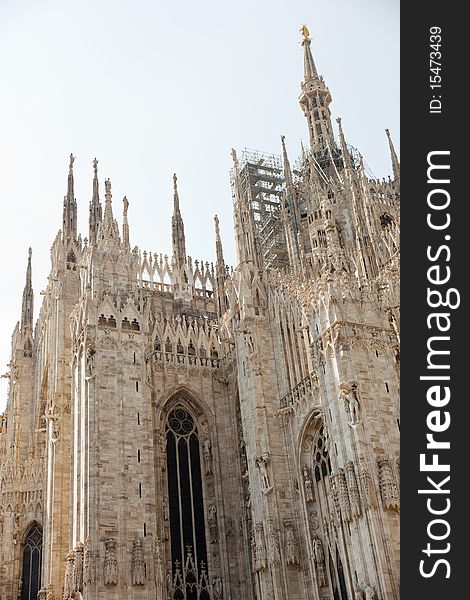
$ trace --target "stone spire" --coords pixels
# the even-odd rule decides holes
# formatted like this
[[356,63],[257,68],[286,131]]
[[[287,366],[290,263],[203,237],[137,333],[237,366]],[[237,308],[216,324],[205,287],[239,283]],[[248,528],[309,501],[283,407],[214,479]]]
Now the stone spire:
[[174,209],[172,219],[172,238],[173,254],[176,264],[180,269],[186,262],[186,253],[185,240],[184,225],[180,210],[179,202],[179,198],[177,186],[177,177],[175,173],[173,176],[174,194]]
[[105,205],[104,216],[100,226],[100,232],[99,236],[101,239],[108,240],[119,241],[119,229],[113,215],[112,204],[111,182],[109,178],[105,180]]
[[63,211],[63,225],[62,229],[64,242],[77,240],[77,206],[74,194],[74,188],[73,165],[75,158],[71,152],[70,157],[68,179],[67,194],[64,198]]
[[290,265],[296,273],[298,266],[299,259],[298,242],[299,227],[300,217],[299,208],[296,202],[296,194],[290,164],[287,153],[285,142],[285,136],[281,134],[281,140],[283,157],[284,177],[286,182],[285,197],[285,201],[281,205],[281,212],[284,225],[287,245]]
[[302,109],[307,120],[311,147],[316,151],[334,144],[334,140],[331,122],[331,117],[329,108],[332,98],[322,76],[319,76],[313,58],[311,50],[311,39],[309,31],[305,24],[300,30],[302,33],[302,44],[304,52],[304,79],[301,85],[301,92],[299,100]]
[[127,218],[129,203],[127,197],[128,196],[124,196],[123,201],[123,228],[122,232],[123,236],[123,244],[128,251],[130,248],[129,236],[129,232],[128,217]]
[[286,183],[287,187],[293,187],[293,179],[290,164],[287,153],[285,142],[285,136],[281,134],[281,140],[283,156],[284,176]]
[[215,215],[214,218],[215,230],[216,250],[217,264],[217,268],[222,267],[225,273],[225,263],[223,254],[223,250],[220,233],[219,220],[217,215]]
[[342,120],[339,116],[336,120],[338,125],[341,149],[343,158],[344,166],[348,173],[351,174],[353,169],[353,166],[350,153],[347,147],[347,145],[342,127]]
[[306,25],[303,25],[300,30],[302,33],[302,45],[304,49],[304,83],[313,80],[318,80],[319,78],[315,63],[312,54],[310,44],[311,46],[311,40],[310,33]]
[[226,276],[225,267],[225,263],[219,225],[219,220],[217,215],[214,216],[215,231],[216,253],[217,260],[216,265],[217,296],[218,313],[220,317],[227,309],[227,304],[225,292],[225,280]]
[[395,181],[400,182],[400,164],[393,143],[389,129],[385,129],[386,134],[387,136],[390,149],[391,158],[392,164],[392,168],[394,176]]
[[98,160],[95,158],[92,163],[94,171],[93,184],[93,193],[89,208],[89,241],[92,245],[97,242],[98,230],[100,224],[102,220],[102,208],[99,197],[98,167]]
[[33,323],[33,303],[34,297],[32,285],[32,269],[31,265],[32,249],[29,248],[28,260],[26,274],[26,281],[23,293],[21,323],[21,331],[23,334],[26,329],[32,331]]

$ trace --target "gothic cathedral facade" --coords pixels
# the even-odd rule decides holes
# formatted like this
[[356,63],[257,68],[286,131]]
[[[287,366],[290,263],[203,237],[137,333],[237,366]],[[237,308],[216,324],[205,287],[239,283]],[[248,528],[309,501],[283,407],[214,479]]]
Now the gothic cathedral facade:
[[13,332],[7,407],[0,423],[0,600],[71,600],[395,600],[399,599],[399,162],[387,129],[394,177],[379,181],[370,177],[361,155],[347,143],[338,118],[339,138],[334,136],[330,110],[331,94],[313,59],[309,31],[303,27],[304,72],[299,102],[307,121],[309,144],[292,167],[282,136],[280,157],[233,152],[233,169],[231,173],[237,264],[233,270],[225,265],[217,216],[215,220],[216,262],[193,261],[187,253],[176,176],[174,180],[173,246],[170,258],[131,247],[125,197],[121,228],[113,216],[111,181],[105,180],[104,207],[101,202],[96,158],[87,239],[78,234],[72,155],[63,207],[63,225],[51,247],[51,270],[37,321],[34,325],[30,250],[20,321]]

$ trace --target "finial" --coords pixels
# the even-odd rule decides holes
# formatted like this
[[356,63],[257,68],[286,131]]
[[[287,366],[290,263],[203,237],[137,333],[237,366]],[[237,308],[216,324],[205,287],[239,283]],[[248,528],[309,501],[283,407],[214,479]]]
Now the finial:
[[28,251],[29,259],[31,259],[32,255],[32,249],[30,246]]
[[400,180],[400,164],[394,146],[389,129],[385,129],[388,140],[391,156],[392,164],[392,168],[395,180],[398,181]]
[[105,181],[105,190],[106,194],[111,194],[111,182],[110,178],[107,178]]
[[173,175],[173,178],[174,190],[177,191],[177,176],[175,172]]
[[92,163],[94,170],[95,175],[97,175],[98,162],[99,162],[96,158],[96,156],[93,161],[92,162]]
[[306,41],[310,42],[311,40],[310,33],[308,27],[304,24],[303,24],[300,30],[301,34],[302,32],[303,40]]
[[231,154],[234,165],[234,173],[237,178],[238,176],[238,162],[236,150],[233,147],[231,150]]
[[214,218],[215,225],[216,235],[220,237],[219,220],[218,215],[217,217],[217,213],[214,217]]
[[74,158],[73,153],[70,154],[69,170],[71,171],[73,167],[73,163],[75,159],[75,156]]
[[123,207],[124,205],[123,211],[124,217],[127,218],[127,215],[129,204],[127,197],[128,196],[124,196],[123,199]]

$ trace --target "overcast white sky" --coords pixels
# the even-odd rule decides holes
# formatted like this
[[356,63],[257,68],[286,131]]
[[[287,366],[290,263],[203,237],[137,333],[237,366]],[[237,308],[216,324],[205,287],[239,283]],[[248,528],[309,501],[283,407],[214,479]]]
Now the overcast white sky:
[[[33,281],[37,314],[50,265],[48,252],[61,223],[69,154],[75,153],[75,192],[79,207],[79,229],[86,237],[88,209],[92,188],[92,158],[99,158],[100,192],[104,199],[104,177],[111,177],[115,214],[121,219],[123,195],[128,196],[131,245],[156,252],[171,253],[172,173],[177,173],[189,255],[210,261],[214,259],[213,214],[219,215],[227,263],[235,263],[229,178],[230,148],[255,148],[267,152],[280,153],[280,135],[284,133],[292,163],[299,153],[301,138],[308,139],[305,120],[297,102],[303,67],[300,27],[304,22],[310,27],[315,62],[333,94],[333,117],[341,116],[347,140],[361,151],[374,174],[381,178],[391,172],[385,128],[389,127],[399,151],[399,0],[237,0],[182,0],[173,3],[161,0],[0,0],[0,54],[2,58],[0,109],[0,170],[2,285],[0,320],[0,371],[5,373],[9,359],[11,333],[20,315],[28,247],[33,246]],[[0,379],[0,411],[6,402],[7,380]]]

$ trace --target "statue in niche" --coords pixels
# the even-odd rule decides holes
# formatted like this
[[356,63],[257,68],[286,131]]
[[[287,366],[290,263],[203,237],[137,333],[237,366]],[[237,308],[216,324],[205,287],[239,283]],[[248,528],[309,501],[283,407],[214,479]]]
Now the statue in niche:
[[157,598],[164,598],[164,592],[165,582],[163,572],[163,564],[161,544],[160,538],[157,536],[155,540],[154,547],[154,560],[155,580],[156,586]]
[[83,585],[91,585],[94,581],[94,556],[93,551],[91,545],[91,541],[88,537],[85,542],[84,549],[83,572]]
[[249,332],[245,332],[244,334],[245,338],[245,341],[249,356],[255,354],[255,345],[253,335]]
[[173,596],[174,588],[172,576],[170,572],[168,572],[166,578],[166,582],[167,594],[168,598],[172,598]]
[[358,399],[357,384],[354,382],[348,382],[350,383],[340,385],[340,399],[342,399],[345,409],[348,414],[349,418],[349,424],[355,428],[359,424],[360,418],[359,412],[360,408]]
[[117,584],[117,562],[116,543],[113,538],[109,538],[105,540],[105,547],[104,570],[104,584]]
[[13,544],[17,545],[18,538],[20,531],[20,523],[21,513],[15,513],[13,521]]
[[212,580],[212,588],[213,600],[223,600],[223,585],[221,577],[217,575],[215,575]]
[[306,465],[305,464],[303,468],[304,486],[305,492],[306,502],[313,502],[315,498],[314,497],[312,482],[309,475],[308,469]]
[[313,540],[313,555],[319,582],[319,587],[325,586],[327,583],[325,563],[325,556],[322,542],[318,536],[314,533]]
[[217,508],[214,504],[210,504],[208,508],[208,520],[211,543],[218,543],[219,539],[217,519]]
[[256,560],[255,563],[257,571],[265,569],[267,566],[266,550],[263,525],[262,523],[257,523],[255,526],[254,547]]
[[268,473],[267,469],[267,465],[270,459],[268,453],[264,453],[255,459],[256,466],[258,467],[260,473],[261,483],[261,488],[263,491],[267,491],[271,489]]
[[297,542],[295,536],[292,522],[290,520],[286,520],[285,525],[285,547],[286,561],[288,565],[291,564],[295,565],[299,564],[299,550]]
[[211,441],[208,439],[204,439],[203,444],[203,455],[205,470],[205,475],[209,475],[212,474],[212,462],[211,445]]
[[132,558],[132,568],[131,579],[133,585],[144,585],[145,581],[145,562],[143,556],[142,541],[138,538],[136,538],[133,543]]
[[85,378],[91,378],[93,374],[94,364],[94,356],[96,352],[94,344],[92,340],[88,340],[86,347],[86,357]]
[[280,565],[280,548],[278,534],[272,525],[269,525],[268,542],[269,556],[270,562],[274,565]]
[[166,497],[164,497],[163,500],[163,515],[164,535],[164,539],[166,542],[169,538],[169,512],[168,505]]

